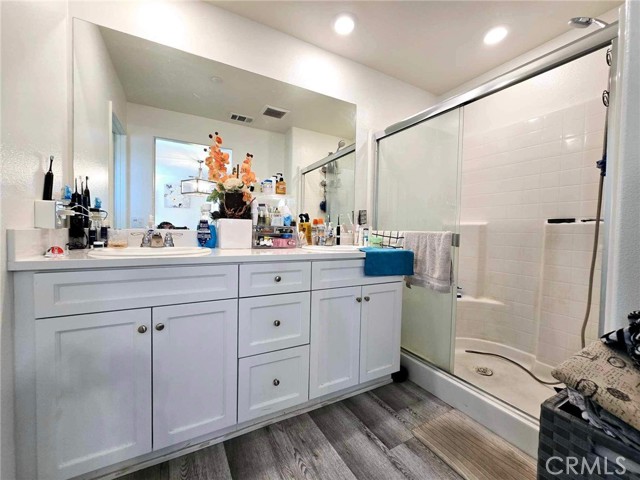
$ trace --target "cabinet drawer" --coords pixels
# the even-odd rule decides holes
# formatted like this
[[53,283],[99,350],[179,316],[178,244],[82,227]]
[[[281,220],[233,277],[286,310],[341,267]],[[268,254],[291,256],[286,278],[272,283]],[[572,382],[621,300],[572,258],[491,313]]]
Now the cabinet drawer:
[[334,261],[325,261],[313,262],[313,290],[359,285],[362,285],[365,279],[364,270],[364,259],[356,259],[358,260]]
[[240,423],[269,414],[306,402],[308,398],[309,346],[303,346],[245,358],[239,360],[238,413],[238,422]]
[[315,290],[374,284],[394,282],[402,280],[403,276],[366,276],[364,273],[364,259],[355,259],[357,260],[327,261],[314,261],[312,267],[312,289]]
[[309,343],[310,307],[310,293],[305,291],[300,293],[244,298],[240,300],[239,309],[239,327],[238,348],[239,358],[297,346]]
[[305,291],[310,289],[311,269],[310,262],[292,262],[288,263],[249,264],[240,266],[240,296],[244,297]]
[[86,271],[75,272],[39,273],[34,275],[34,290],[37,294],[35,305],[35,318],[41,318],[86,313],[195,302],[233,298],[237,297],[238,273],[238,265],[225,265],[221,266],[202,266],[171,268],[148,268]]

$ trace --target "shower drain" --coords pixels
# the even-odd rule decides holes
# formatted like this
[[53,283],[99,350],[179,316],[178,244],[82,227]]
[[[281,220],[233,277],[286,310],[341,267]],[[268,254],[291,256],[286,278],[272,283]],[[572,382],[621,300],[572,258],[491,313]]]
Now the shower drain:
[[491,368],[480,366],[476,367],[475,366],[475,370],[479,375],[486,376],[492,376],[493,374],[493,370],[489,369]]

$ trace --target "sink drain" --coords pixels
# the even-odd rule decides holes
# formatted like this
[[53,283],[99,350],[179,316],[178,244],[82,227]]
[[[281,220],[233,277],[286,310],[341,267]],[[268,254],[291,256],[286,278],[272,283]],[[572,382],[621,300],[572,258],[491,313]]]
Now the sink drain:
[[475,367],[475,371],[480,375],[485,376],[492,376],[494,372],[490,368],[486,367],[478,366],[480,367]]

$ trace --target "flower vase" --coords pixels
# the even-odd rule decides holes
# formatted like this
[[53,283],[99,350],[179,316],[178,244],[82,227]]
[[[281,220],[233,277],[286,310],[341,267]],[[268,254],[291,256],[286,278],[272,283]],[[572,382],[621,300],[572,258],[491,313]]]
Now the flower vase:
[[244,193],[240,191],[241,192],[225,192],[222,199],[220,207],[222,218],[237,219],[251,219],[251,208],[244,198]]

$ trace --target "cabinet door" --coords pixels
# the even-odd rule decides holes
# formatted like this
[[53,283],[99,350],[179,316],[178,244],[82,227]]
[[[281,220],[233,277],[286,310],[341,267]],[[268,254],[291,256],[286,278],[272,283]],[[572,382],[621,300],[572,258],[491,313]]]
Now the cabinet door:
[[362,288],[363,297],[361,323],[360,368],[360,382],[366,382],[398,371],[400,366],[400,347],[402,295],[402,282],[366,286]]
[[237,375],[237,299],[153,308],[153,445],[156,450],[231,426],[236,423]]
[[36,349],[37,443],[38,477],[49,479],[66,479],[150,452],[151,445],[151,309],[140,309],[42,320],[36,321]]
[[360,312],[361,287],[348,287],[350,288],[332,289],[312,292],[310,355],[310,400],[357,384],[359,375]]

